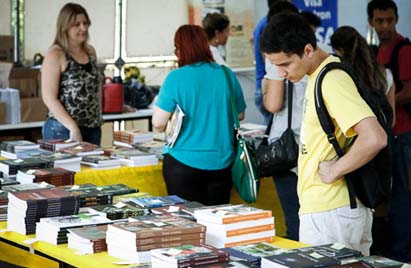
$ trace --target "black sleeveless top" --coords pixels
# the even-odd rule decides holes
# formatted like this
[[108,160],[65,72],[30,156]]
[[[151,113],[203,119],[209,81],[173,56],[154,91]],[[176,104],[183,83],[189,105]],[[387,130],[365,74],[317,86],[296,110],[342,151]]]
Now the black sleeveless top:
[[[101,107],[99,103],[99,92],[101,80],[101,76],[94,60],[90,57],[89,62],[85,64],[81,64],[77,62],[69,55],[67,57],[67,69],[61,74],[60,79],[58,98],[65,108],[75,121],[79,127],[99,127],[103,124]],[[50,113],[49,117],[53,117]]]

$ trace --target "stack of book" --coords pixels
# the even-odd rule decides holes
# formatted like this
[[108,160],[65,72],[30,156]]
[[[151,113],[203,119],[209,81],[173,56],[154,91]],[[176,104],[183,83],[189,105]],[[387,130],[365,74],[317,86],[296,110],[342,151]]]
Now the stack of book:
[[133,206],[119,202],[121,203],[113,204],[87,207],[87,211],[91,213],[98,214],[100,214],[106,217],[111,220],[126,219],[130,217],[134,217],[147,215],[150,214],[150,210],[148,209]]
[[137,143],[133,146],[137,149],[141,151],[153,154],[155,154],[158,159],[163,159],[163,154],[162,156],[163,149],[166,143],[167,142],[161,141],[157,141],[155,140],[153,141],[141,143]]
[[11,178],[9,177],[15,178],[18,171],[19,170],[36,169],[52,167],[49,161],[47,161],[37,158],[27,158],[25,159],[10,159],[0,160],[0,171],[3,172],[3,176],[7,178]]
[[106,236],[107,225],[99,225],[97,226],[87,226],[85,227],[68,229],[69,233],[67,234],[68,242],[68,248],[71,248],[83,253],[87,253],[92,254],[107,251]]
[[3,186],[13,185],[17,184],[21,184],[19,182],[14,179],[10,178],[1,178],[0,176],[0,188],[1,190]]
[[155,196],[136,198],[130,198],[128,199],[123,202],[131,205],[135,205],[139,206],[143,208],[150,208],[148,209],[173,205],[182,204],[186,203],[187,201],[175,195],[171,195],[167,196]]
[[180,246],[167,248],[157,249],[151,251],[151,259],[152,267],[155,268],[173,267],[177,268],[190,267],[197,267],[201,265],[213,264],[216,265],[227,262],[229,259],[229,255],[228,253],[206,244],[194,245],[187,244]]
[[32,149],[17,151],[13,153],[14,152],[9,152],[3,151],[1,152],[1,156],[9,159],[21,159],[39,157],[37,156],[43,155],[52,154],[52,152],[39,148],[35,148],[37,149]]
[[41,148],[40,147],[39,145],[30,141],[26,140],[18,140],[16,141],[4,141],[0,143],[1,156],[4,157],[14,159],[18,158],[15,156],[20,152],[28,150],[37,149]]
[[74,185],[74,178],[75,172],[71,171],[61,168],[47,168],[45,169],[31,169],[23,171],[19,170],[17,174],[16,180],[22,184],[37,182],[46,182],[53,185],[57,186],[70,185]]
[[90,156],[84,156],[82,159],[81,164],[95,169],[109,169],[120,168],[121,164],[119,159],[110,156],[102,155],[92,155]]
[[98,145],[86,142],[82,142],[76,145],[62,149],[61,148],[61,152],[62,152],[78,156],[98,155],[100,155],[104,153],[103,148]]
[[197,222],[207,226],[207,243],[216,247],[221,248],[260,242],[272,242],[275,235],[274,220],[271,211],[252,207],[244,204],[240,205],[236,205],[226,204],[228,205],[217,206],[201,209],[201,208],[194,211],[194,215],[197,220]]
[[74,146],[80,143],[77,141],[66,140],[58,139],[43,140],[41,139],[42,140],[37,140],[37,142],[40,146],[40,148],[50,151],[56,152],[54,151],[59,151],[62,149]]
[[8,192],[1,190],[0,191],[0,221],[4,221],[7,220],[7,213],[8,201],[8,197],[7,199]]
[[93,214],[89,213],[78,213],[80,214],[53,217],[41,218],[39,222],[36,223],[36,238],[54,245],[63,244],[67,243],[68,239],[67,235],[70,228],[75,228],[80,227],[91,226],[106,225],[113,222],[102,215]]
[[114,131],[113,138],[113,144],[119,146],[127,147],[129,148],[133,148],[133,145],[136,143],[148,142],[153,141],[153,133],[148,131],[143,130],[133,129],[134,130]]
[[81,157],[66,153],[56,152],[55,152],[51,154],[42,154],[38,156],[41,160],[49,161],[51,167],[57,168],[57,167],[76,172],[80,171],[80,167]]
[[206,227],[197,223],[177,217],[173,217],[150,215],[130,218],[130,222],[124,223],[116,223],[108,226],[106,240],[108,248],[108,254],[115,257],[127,260],[135,261],[139,263],[150,262],[150,250],[160,248],[184,245],[189,244],[193,244],[197,245],[205,242],[205,237]]
[[97,186],[93,184],[88,183],[88,184],[68,186],[63,186],[63,188],[72,193],[80,197],[80,206],[82,207],[102,205],[113,204],[113,196],[137,192],[139,190],[131,188],[126,185],[122,184],[117,184],[101,186]]
[[125,150],[117,152],[115,152],[112,156],[120,159],[121,165],[128,166],[141,166],[156,165],[158,164],[158,160],[155,154],[151,153],[143,152],[139,150],[135,149],[131,150]]
[[10,192],[8,195],[9,202],[8,206],[7,229],[26,235],[35,233],[36,224],[41,219],[39,218],[60,216],[77,214],[79,209],[79,201],[78,197],[62,189],[57,188],[45,189],[25,190],[26,191]]

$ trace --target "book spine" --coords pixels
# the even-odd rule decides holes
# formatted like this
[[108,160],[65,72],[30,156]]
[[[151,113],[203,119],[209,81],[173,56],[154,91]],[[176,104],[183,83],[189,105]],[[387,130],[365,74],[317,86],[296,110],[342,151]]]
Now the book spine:
[[164,248],[172,247],[176,247],[184,245],[189,245],[187,244],[194,245],[198,245],[204,243],[205,243],[205,239],[203,238],[199,239],[191,240],[185,240],[170,242],[155,243],[151,244],[143,245],[137,245],[136,247],[137,251],[148,251],[153,249]]
[[237,242],[228,243],[224,244],[223,248],[224,247],[232,247],[249,244],[264,242],[268,242],[270,243],[274,241],[274,237],[270,236],[270,237],[261,238],[257,239],[246,240]]
[[196,227],[186,228],[180,228],[165,230],[142,230],[136,233],[136,239],[142,239],[159,236],[174,236],[187,234],[194,233],[203,233],[207,230],[205,226],[194,226]]
[[272,216],[272,212],[270,211],[262,211],[262,212],[245,215],[238,215],[233,217],[225,218],[222,219],[222,223],[225,224],[234,223],[243,221],[254,220],[270,217]]
[[160,237],[162,236],[153,237],[144,239],[140,239],[136,240],[136,245],[139,246],[153,244],[166,243],[170,243],[187,240],[195,240],[204,239],[205,237],[205,233],[203,232],[201,233],[194,233],[182,235],[172,236],[166,236]]
[[272,230],[274,229],[274,224],[270,224],[266,225],[256,226],[244,228],[226,231],[226,236],[228,237],[241,235],[246,234],[254,233]]

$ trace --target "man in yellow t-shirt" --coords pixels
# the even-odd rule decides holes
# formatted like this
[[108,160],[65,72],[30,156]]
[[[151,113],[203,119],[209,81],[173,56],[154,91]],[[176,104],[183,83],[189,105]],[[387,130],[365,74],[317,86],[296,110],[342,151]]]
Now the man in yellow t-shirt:
[[341,158],[337,159],[334,149],[328,140],[320,125],[315,109],[314,88],[315,81],[320,71],[327,63],[340,60],[317,47],[315,35],[306,21],[300,15],[285,13],[277,15],[270,20],[261,38],[260,43],[261,50],[272,64],[277,65],[279,75],[294,82],[299,81],[304,75],[308,75],[308,81],[305,95],[300,143],[300,152],[298,165],[299,171],[297,188],[300,205],[300,242],[316,245],[338,242],[369,255],[369,249],[372,243],[371,232],[372,219],[371,210],[359,204],[357,209],[351,209],[344,175],[359,168],[375,156],[380,150],[386,146],[387,137],[372,111],[361,97],[352,79],[344,72],[340,70],[334,70],[327,73],[322,84],[323,99],[336,128],[336,137],[341,145],[346,144],[352,137],[357,136],[348,153]]

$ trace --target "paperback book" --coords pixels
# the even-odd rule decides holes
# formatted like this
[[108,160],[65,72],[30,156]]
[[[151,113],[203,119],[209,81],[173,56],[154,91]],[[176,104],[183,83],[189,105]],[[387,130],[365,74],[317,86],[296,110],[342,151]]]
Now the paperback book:
[[178,137],[182,127],[183,121],[185,114],[179,105],[177,103],[175,110],[171,116],[170,120],[168,121],[165,132],[166,138],[167,143],[170,148],[173,147]]

